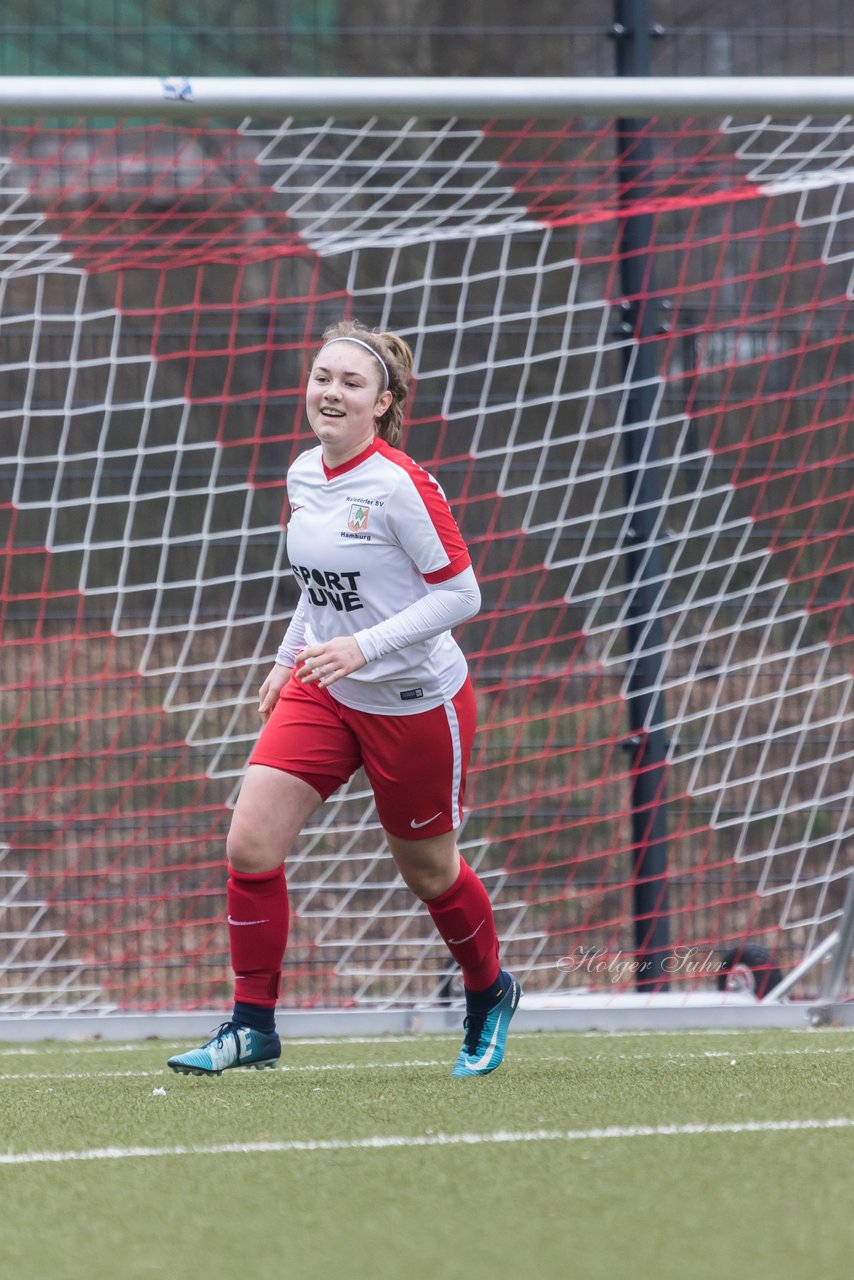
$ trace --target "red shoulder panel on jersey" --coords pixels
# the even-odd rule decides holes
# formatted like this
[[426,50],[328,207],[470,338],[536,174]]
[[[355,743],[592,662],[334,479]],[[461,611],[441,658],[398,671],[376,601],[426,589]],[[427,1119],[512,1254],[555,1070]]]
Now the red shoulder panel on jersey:
[[385,441],[376,440],[377,451],[390,461],[399,466],[407,473],[422,501],[448,560],[447,565],[423,575],[426,582],[433,584],[448,580],[470,566],[471,561],[468,549],[437,480],[404,452],[389,445]]

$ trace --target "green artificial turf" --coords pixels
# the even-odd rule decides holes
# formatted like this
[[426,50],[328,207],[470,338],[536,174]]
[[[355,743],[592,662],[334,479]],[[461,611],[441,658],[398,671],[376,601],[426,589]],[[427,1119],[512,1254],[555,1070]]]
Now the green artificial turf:
[[0,1049],[4,1102],[0,1124],[0,1209],[3,1273],[21,1280],[172,1276],[194,1280],[216,1275],[350,1280],[564,1278],[600,1280],[702,1280],[746,1276],[753,1280],[833,1279],[849,1275],[853,1246],[849,1190],[854,1166],[854,1031],[824,1030],[640,1035],[529,1034],[511,1036],[507,1061],[496,1074],[480,1079],[452,1079],[448,1073],[458,1045],[449,1037],[422,1036],[284,1043],[283,1067],[273,1072],[233,1071],[216,1080],[176,1077],[162,1065],[174,1045],[55,1044]]

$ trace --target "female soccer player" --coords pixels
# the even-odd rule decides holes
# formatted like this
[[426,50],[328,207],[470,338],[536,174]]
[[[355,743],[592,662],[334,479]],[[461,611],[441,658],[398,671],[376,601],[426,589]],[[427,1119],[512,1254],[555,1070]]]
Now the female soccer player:
[[298,456],[288,473],[288,556],[300,590],[299,605],[260,692],[259,712],[264,724],[241,787],[228,839],[228,926],[236,995],[232,1016],[204,1046],[169,1059],[169,1066],[184,1074],[220,1075],[225,1068],[273,1066],[282,1052],[274,1021],[290,915],[283,865],[310,815],[361,766],[365,767],[391,854],[407,886],[423,901],[448,949],[461,968],[467,1005],[464,1041],[451,1074],[469,1076],[490,1073],[502,1062],[508,1027],[520,997],[519,981],[500,968],[491,901],[477,876],[460,857],[455,841],[475,727],[475,698],[463,655],[450,629],[478,612],[481,597],[466,547],[438,483],[398,448],[413,356],[402,338],[344,321],[326,331],[311,369],[306,396],[307,417],[320,445]]

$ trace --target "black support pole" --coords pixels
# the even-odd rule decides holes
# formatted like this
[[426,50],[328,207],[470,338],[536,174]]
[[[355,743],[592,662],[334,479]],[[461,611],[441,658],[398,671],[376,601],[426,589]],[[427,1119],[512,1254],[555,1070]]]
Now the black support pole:
[[[656,305],[649,300],[653,292],[651,243],[653,230],[651,214],[631,212],[643,202],[654,152],[647,119],[622,119],[618,122],[619,174],[621,208],[619,246],[623,298],[621,331],[631,339],[625,346],[626,401],[621,426],[626,467],[625,491],[628,514],[626,545],[628,707],[633,773],[632,785],[633,909],[638,988],[665,990],[669,933],[667,878],[667,741],[662,727],[664,703],[661,681],[664,657],[664,636],[660,613],[663,575],[660,545],[661,517],[661,480],[654,420],[658,380]],[[649,76],[652,36],[649,0],[615,0],[614,33],[618,76]]]

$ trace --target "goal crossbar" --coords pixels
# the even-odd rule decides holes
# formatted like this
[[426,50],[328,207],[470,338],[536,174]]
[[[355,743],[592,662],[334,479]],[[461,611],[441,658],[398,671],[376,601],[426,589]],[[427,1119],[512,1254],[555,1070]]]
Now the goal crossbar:
[[[0,78],[0,709],[0,1016],[81,1018],[213,1009],[228,997],[222,854],[232,808],[257,730],[257,692],[298,596],[285,558],[286,467],[309,443],[301,389],[323,326],[346,315],[402,333],[416,356],[403,446],[443,484],[469,546],[485,604],[462,634],[480,712],[459,846],[492,898],[506,963],[521,979],[530,1016],[659,1000],[730,1011],[744,1001],[777,1018],[789,990],[797,1010],[834,1009],[854,984],[850,849],[854,831],[854,612],[854,79],[224,79]],[[357,774],[314,818],[287,864],[292,924],[281,993],[286,1009],[458,1012],[459,977],[390,863],[365,779]]]
[[245,112],[317,116],[414,113],[453,115],[481,114],[502,119],[527,114],[553,118],[582,113],[670,116],[694,112],[721,111],[733,116],[757,111],[853,112],[854,108],[854,77],[536,77],[276,77],[260,78],[169,75],[130,77],[90,76],[0,76],[0,116],[35,116],[53,113],[140,115],[177,118]]

